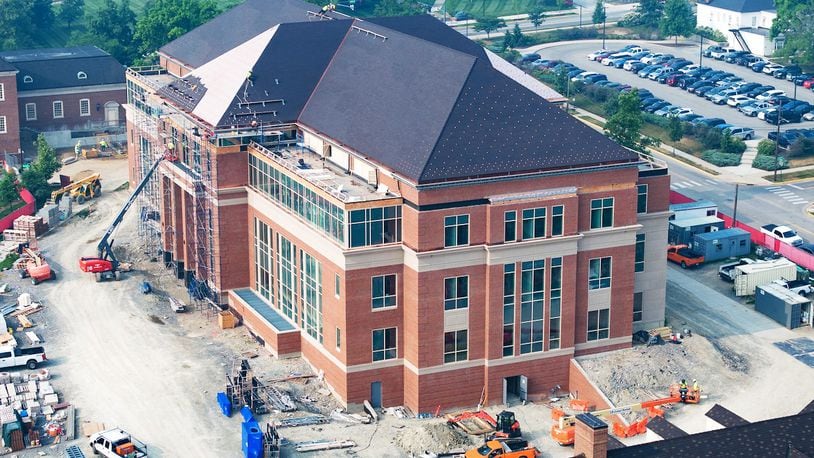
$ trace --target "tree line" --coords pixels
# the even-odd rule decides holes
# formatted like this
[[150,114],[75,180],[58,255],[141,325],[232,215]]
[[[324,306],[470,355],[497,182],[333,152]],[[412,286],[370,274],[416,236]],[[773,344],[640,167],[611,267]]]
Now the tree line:
[[140,15],[136,14],[129,0],[104,0],[100,7],[86,8],[85,0],[64,0],[59,4],[52,4],[52,0],[2,0],[0,11],[0,50],[87,45],[95,45],[108,52],[125,65],[152,63],[155,50],[201,24],[213,18],[222,12],[215,0],[149,0]]

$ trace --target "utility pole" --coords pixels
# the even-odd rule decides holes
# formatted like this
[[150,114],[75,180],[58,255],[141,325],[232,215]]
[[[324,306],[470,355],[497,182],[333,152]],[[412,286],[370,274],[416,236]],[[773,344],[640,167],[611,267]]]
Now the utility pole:
[[779,162],[779,150],[780,128],[781,110],[781,106],[778,99],[776,103],[777,107],[777,126],[775,144],[775,165],[773,175],[773,181],[777,182],[777,177]]
[[604,3],[603,4],[603,29],[602,48],[604,51],[605,47],[606,33],[606,29],[607,9]]
[[699,61],[699,67],[702,66],[703,56],[703,45],[704,39],[703,35],[699,35],[700,39]]
[[737,211],[738,201],[739,183],[736,183],[735,190],[734,206],[732,227],[733,228],[737,227]]
[[581,30],[582,26],[582,5],[577,5],[579,8],[579,27]]

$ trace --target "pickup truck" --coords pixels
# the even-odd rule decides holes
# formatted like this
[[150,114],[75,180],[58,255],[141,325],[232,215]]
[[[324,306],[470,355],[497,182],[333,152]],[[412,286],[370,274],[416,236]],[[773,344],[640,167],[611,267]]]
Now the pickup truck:
[[813,292],[814,292],[814,289],[808,281],[804,280],[793,280],[779,279],[772,282],[777,284],[794,292],[798,294],[803,296],[807,296]]
[[680,264],[682,268],[685,268],[702,264],[705,261],[703,256],[694,252],[687,247],[687,245],[670,245],[667,250],[667,258],[671,261]]
[[804,243],[803,239],[792,229],[787,226],[780,226],[773,224],[761,226],[761,232],[779,240],[784,243],[794,246],[798,246]]
[[723,264],[724,265],[719,266],[718,272],[721,279],[730,282],[734,282],[734,276],[735,268],[742,265],[752,264],[758,262],[750,258],[743,258],[737,261]]
[[94,453],[113,458],[118,458],[122,457],[129,458],[138,458],[147,457],[146,446],[133,438],[130,434],[118,428],[113,428],[107,430],[95,433],[90,436],[90,446]]
[[525,439],[516,439],[496,440],[487,441],[484,445],[470,450],[465,453],[465,458],[481,458],[485,457],[494,458],[498,457],[503,458],[536,458],[542,456],[541,452],[535,447],[530,445]]
[[5,345],[0,347],[0,368],[6,368],[18,366],[24,366],[32,370],[36,368],[39,363],[46,361],[46,355],[43,347],[38,347],[22,348]]

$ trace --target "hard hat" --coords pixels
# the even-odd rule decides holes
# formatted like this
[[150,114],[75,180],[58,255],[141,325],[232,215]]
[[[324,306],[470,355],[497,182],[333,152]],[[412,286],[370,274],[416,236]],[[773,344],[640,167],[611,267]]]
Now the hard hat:
[[694,379],[693,378],[693,382],[696,382],[698,380]]

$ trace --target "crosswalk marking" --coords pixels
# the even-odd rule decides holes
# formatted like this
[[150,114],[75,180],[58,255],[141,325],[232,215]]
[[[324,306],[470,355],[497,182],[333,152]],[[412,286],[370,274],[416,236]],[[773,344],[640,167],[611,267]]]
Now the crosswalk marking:
[[791,204],[794,205],[806,204],[808,201],[803,200],[801,201],[790,201]]
[[691,180],[687,180],[690,182],[688,183],[691,183],[696,186],[701,186],[701,184]]
[[788,191],[778,191],[774,193],[777,195],[782,196],[797,195],[792,192]]
[[794,184],[788,184],[788,186],[789,186],[796,189],[801,190],[805,190],[805,188],[803,188]]
[[681,183],[676,183],[678,182],[674,183],[673,182],[673,186],[678,187],[676,188],[682,189],[686,187],[687,186]]
[[715,181],[710,179],[705,179],[706,182],[713,185],[717,185],[719,183]]
[[765,189],[772,191],[780,189],[784,189],[780,186],[771,186],[773,187],[768,187]]

